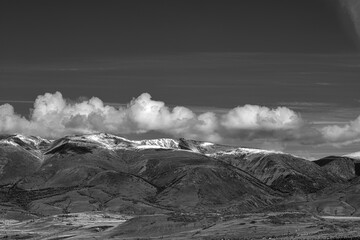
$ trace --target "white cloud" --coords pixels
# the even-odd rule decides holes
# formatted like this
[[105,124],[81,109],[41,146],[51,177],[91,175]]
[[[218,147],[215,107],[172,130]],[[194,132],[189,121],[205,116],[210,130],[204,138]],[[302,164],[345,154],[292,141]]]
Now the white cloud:
[[30,125],[30,122],[24,118],[18,115],[14,112],[14,107],[9,104],[3,104],[5,105],[0,105],[0,132],[3,133],[10,133],[14,131],[25,132],[29,129]]
[[359,117],[354,120],[355,121],[351,121],[347,124],[343,125],[331,125],[323,127],[321,130],[323,137],[327,142],[346,144],[350,144],[359,140],[360,138],[360,115]]
[[107,105],[100,99],[95,97],[75,103],[71,101],[66,101],[59,91],[53,94],[47,93],[36,98],[29,120],[15,113],[14,108],[8,104],[0,105],[0,133],[13,133],[17,132],[46,137],[58,137],[74,133],[107,132],[116,134],[145,133],[151,131],[155,131],[176,136],[220,142],[224,138],[237,138],[236,134],[241,136],[242,132],[252,132],[261,135],[265,132],[266,137],[284,134],[292,134],[291,131],[300,128],[303,121],[300,115],[289,109],[284,107],[273,109],[252,105],[239,106],[225,113],[206,112],[198,115],[188,108],[180,106],[172,108],[167,107],[164,102],[152,100],[151,95],[145,92],[125,106],[116,107]]
[[231,110],[226,114],[223,117],[221,124],[227,129],[240,130],[244,129],[249,130],[280,130],[295,129],[301,127],[302,121],[300,115],[289,109],[285,107],[279,107],[275,109],[271,109],[255,105],[246,105],[242,107],[237,107]]
[[170,132],[174,131],[174,133],[183,131],[187,129],[189,124],[193,124],[196,120],[196,116],[190,109],[183,107],[176,107],[171,110],[167,107],[166,107],[164,102],[152,100],[150,94],[144,93],[137,98],[132,100],[127,109],[123,110],[127,113],[129,120],[135,123],[137,128],[136,130],[141,132],[145,132],[151,130],[165,130]]

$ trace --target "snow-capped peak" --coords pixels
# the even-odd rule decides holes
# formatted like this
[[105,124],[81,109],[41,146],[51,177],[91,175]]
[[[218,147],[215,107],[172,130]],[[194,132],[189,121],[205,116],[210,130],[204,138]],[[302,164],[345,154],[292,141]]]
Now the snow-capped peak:
[[14,146],[19,146],[23,147],[26,146],[34,148],[38,148],[40,144],[44,143],[48,144],[52,141],[38,137],[32,136],[26,136],[19,134],[15,134],[13,135],[9,135],[5,137],[0,140],[0,143],[6,144],[10,144]]
[[135,143],[135,142],[122,137],[117,136],[109,134],[102,133],[98,134],[92,134],[80,136],[84,138],[85,137],[86,139],[99,144],[106,148],[113,149],[111,148],[115,148],[120,145],[121,146],[126,145],[124,146],[129,146],[137,143]]
[[68,136],[63,138],[55,141],[53,145],[48,151],[66,143],[73,143],[81,145],[85,144],[90,144],[95,145],[98,147],[107,149],[111,150],[122,149],[151,149],[155,148],[174,149],[178,149],[178,143],[175,139],[162,138],[158,139],[142,140],[134,141],[136,140],[130,140],[125,138],[110,134],[104,133],[96,133],[92,134],[78,135]]
[[117,136],[111,134],[103,133],[97,133],[93,134],[89,134],[79,135],[68,136],[58,140],[56,140],[51,148],[54,148],[63,144],[68,143],[73,143],[82,145],[83,144],[89,144],[96,145],[99,147],[108,149],[112,150],[113,149],[125,147],[130,147],[137,144],[136,142]]
[[160,138],[158,139],[152,139],[137,141],[136,142],[144,148],[148,148],[155,147],[161,148],[178,149],[179,147],[179,142],[173,139],[167,138]]
[[102,133],[98,134],[92,134],[81,136],[86,138],[86,139],[99,144],[106,148],[112,149],[117,148],[125,148],[123,147],[130,148],[146,149],[153,148],[173,148],[177,149],[178,147],[178,143],[176,140],[168,138],[151,139],[145,140],[140,140],[136,141],[113,135],[109,134]]

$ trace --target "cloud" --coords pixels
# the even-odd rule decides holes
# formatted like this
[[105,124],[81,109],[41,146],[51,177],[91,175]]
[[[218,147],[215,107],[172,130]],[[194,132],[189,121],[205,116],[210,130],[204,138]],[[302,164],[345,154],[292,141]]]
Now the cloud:
[[219,142],[226,138],[250,137],[255,138],[289,137],[296,131],[302,127],[303,121],[300,115],[286,107],[279,107],[275,109],[253,105],[239,106],[226,112],[216,113],[210,111],[197,114],[188,108],[180,106],[169,108],[164,102],[153,100],[150,94],[144,93],[133,99],[126,105],[113,106],[107,105],[100,99],[95,97],[77,102],[65,100],[60,92],[48,93],[38,96],[35,102],[29,118],[21,116],[15,112],[13,107],[8,104],[0,105],[0,133],[21,133],[31,135],[37,135],[45,137],[60,137],[68,134],[98,132],[107,132],[117,134],[141,134],[151,131],[155,131],[175,136]]
[[304,127],[305,123],[299,114],[285,107],[280,107],[273,109],[266,107],[254,105],[247,105],[243,106],[239,106],[220,116],[221,134],[225,139],[234,139],[238,141],[244,139],[250,140],[259,139],[264,139],[264,141],[270,139],[275,139],[279,141],[290,141],[298,139],[299,131]]
[[360,140],[360,116],[354,120],[349,122],[349,123],[341,125],[332,125],[326,126],[321,129],[321,132],[323,137],[326,141],[331,143],[347,145]]
[[9,104],[3,104],[5,105],[0,105],[0,132],[2,133],[6,133],[16,131],[21,132],[25,132],[29,129],[30,125],[30,122],[24,118],[20,116],[14,112],[14,107]]
[[302,120],[300,116],[293,111],[285,107],[279,107],[275,109],[271,109],[255,105],[246,105],[242,107],[237,107],[231,110],[226,114],[223,117],[221,124],[226,128],[232,130],[283,130],[299,128],[302,124]]

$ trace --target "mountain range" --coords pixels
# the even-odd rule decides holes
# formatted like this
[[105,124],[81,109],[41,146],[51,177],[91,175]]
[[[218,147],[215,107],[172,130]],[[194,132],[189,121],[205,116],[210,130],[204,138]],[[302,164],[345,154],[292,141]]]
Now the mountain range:
[[162,214],[215,214],[222,215],[283,211],[303,211],[321,215],[328,214],[336,216],[358,216],[360,212],[357,201],[360,196],[360,160],[357,153],[344,156],[330,156],[314,161],[310,161],[284,152],[221,145],[213,143],[183,139],[170,139],[166,138],[135,141],[105,133],[67,136],[56,140],[49,140],[34,136],[12,135],[4,135],[0,137],[0,218],[5,219],[14,219],[20,221],[71,213],[100,212],[123,214],[131,216],[142,216]]

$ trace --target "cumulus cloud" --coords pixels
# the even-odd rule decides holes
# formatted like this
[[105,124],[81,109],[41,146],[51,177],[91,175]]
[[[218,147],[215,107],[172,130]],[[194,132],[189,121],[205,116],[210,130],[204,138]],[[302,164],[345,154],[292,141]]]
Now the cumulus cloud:
[[352,143],[357,142],[360,140],[360,115],[359,117],[354,120],[355,121],[351,121],[347,124],[343,125],[331,125],[323,127],[321,130],[322,135],[325,140],[326,141],[331,143],[343,145],[347,145]]
[[172,108],[167,107],[164,102],[153,100],[149,93],[144,93],[133,99],[125,106],[116,107],[105,105],[103,101],[96,97],[78,102],[69,101],[65,100],[60,92],[48,93],[38,96],[34,103],[34,107],[28,119],[16,113],[11,105],[5,104],[0,106],[0,133],[13,133],[17,132],[46,137],[60,137],[68,134],[98,132],[107,132],[116,134],[145,133],[151,131],[155,131],[176,136],[220,142],[223,138],[230,137],[248,136],[251,131],[252,136],[273,137],[280,135],[284,137],[301,128],[303,121],[300,115],[284,106],[274,109],[253,105],[240,106],[220,115],[213,112],[208,112],[197,114],[188,108],[180,106]]
[[220,116],[220,122],[222,135],[228,139],[235,139],[239,140],[244,139],[258,139],[263,138],[264,140],[269,139],[276,139],[282,141],[291,141],[297,139],[300,131],[304,127],[304,122],[299,114],[285,107],[280,107],[273,109],[261,106],[253,105],[247,105],[243,106],[239,106]]
[[299,128],[302,123],[302,119],[298,114],[291,110],[285,107],[279,107],[275,109],[268,109],[270,108],[254,105],[246,105],[242,107],[237,107],[231,110],[226,114],[224,115],[221,123],[224,127],[228,129],[241,130],[245,129],[248,130],[277,130],[282,129],[282,130]]
[[5,133],[7,133],[15,131],[21,132],[25,132],[29,129],[30,125],[30,122],[24,118],[20,116],[14,112],[14,107],[9,104],[5,104],[0,106],[0,132]]

